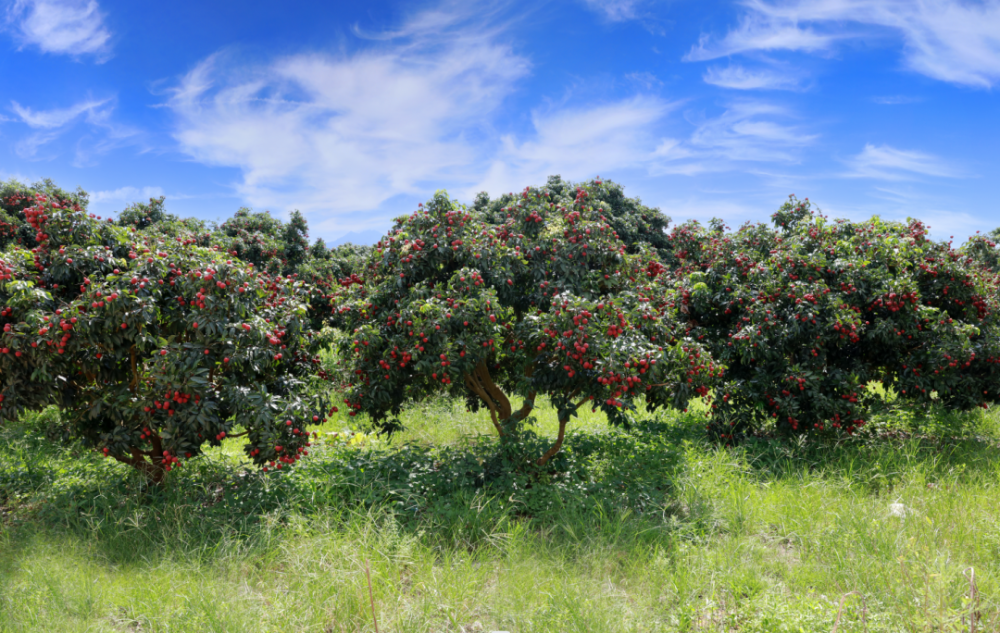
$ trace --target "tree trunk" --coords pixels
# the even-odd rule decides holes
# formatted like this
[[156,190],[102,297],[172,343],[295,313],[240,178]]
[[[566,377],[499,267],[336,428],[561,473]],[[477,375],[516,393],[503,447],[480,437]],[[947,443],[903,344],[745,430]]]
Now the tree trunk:
[[132,448],[132,457],[126,457],[114,456],[115,460],[129,465],[144,475],[147,481],[155,485],[159,485],[163,482],[166,472],[163,467],[162,462],[150,461],[136,448]]
[[557,454],[561,448],[564,440],[566,426],[569,420],[568,416],[559,418],[559,428],[557,438],[555,442],[546,452],[542,457],[537,460],[536,464],[539,466],[543,466],[549,462],[551,458]]
[[[539,466],[543,466],[549,462],[560,450],[565,438],[565,430],[571,416],[578,408],[588,401],[588,397],[565,410],[560,410],[558,419],[559,425],[558,433],[556,441],[536,463]],[[578,392],[578,390],[569,396],[574,397]]]

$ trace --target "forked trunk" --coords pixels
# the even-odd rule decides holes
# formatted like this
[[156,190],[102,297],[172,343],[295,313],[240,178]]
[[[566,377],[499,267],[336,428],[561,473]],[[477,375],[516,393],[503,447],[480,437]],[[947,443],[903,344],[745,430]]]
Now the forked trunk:
[[166,472],[162,462],[150,461],[141,453],[137,455],[139,449],[133,449],[133,457],[127,457],[113,456],[118,461],[130,465],[145,476],[148,482],[157,485],[161,484],[165,477]]
[[560,450],[564,440],[566,427],[569,420],[568,421],[568,416],[564,418],[560,416],[559,423],[559,428],[557,438],[555,442],[542,457],[537,460],[536,464],[539,466],[543,466],[548,463],[550,459],[556,455]]
[[145,476],[148,482],[158,486],[163,482],[166,472],[164,464],[162,445],[159,435],[154,435],[151,440],[152,450],[146,453],[135,447],[130,449],[130,457],[113,456],[117,461],[130,465]]
[[[502,439],[510,435],[516,430],[517,424],[527,418],[533,410],[536,392],[530,392],[519,410],[513,412],[509,399],[495,384],[484,361],[480,361],[473,372],[464,376],[465,385],[485,403],[491,415],[491,421]],[[554,444],[536,461],[537,465],[542,466],[549,462],[560,450],[565,438],[565,430],[571,413],[584,403],[582,401],[564,412],[560,412],[558,436]],[[530,377],[534,368],[530,365],[525,374]],[[575,391],[570,397],[576,396]]]

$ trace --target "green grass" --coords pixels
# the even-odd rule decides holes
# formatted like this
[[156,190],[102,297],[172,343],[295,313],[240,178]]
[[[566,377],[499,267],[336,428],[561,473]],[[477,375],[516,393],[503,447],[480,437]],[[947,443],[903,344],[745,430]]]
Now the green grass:
[[[553,468],[529,477],[500,469],[485,413],[473,415],[445,400],[407,411],[408,430],[390,443],[350,432],[324,438],[299,468],[270,477],[247,469],[235,440],[177,471],[161,489],[148,489],[124,467],[79,448],[45,440],[37,418],[0,430],[0,631],[374,631],[365,570],[368,566],[380,631],[832,631],[939,631],[970,631],[970,614],[978,610],[977,631],[1000,628],[1000,423],[989,413],[949,421],[931,437],[903,433],[908,422],[901,418],[875,425],[878,433],[839,442],[752,441],[737,448],[719,448],[704,442],[700,413],[648,416],[631,431],[608,429],[599,415],[582,414]],[[543,406],[536,429],[542,437],[555,433],[554,411]],[[323,434],[350,428],[345,417],[317,429]],[[902,503],[906,516],[894,516],[891,507]],[[978,592],[970,602],[970,575]]]

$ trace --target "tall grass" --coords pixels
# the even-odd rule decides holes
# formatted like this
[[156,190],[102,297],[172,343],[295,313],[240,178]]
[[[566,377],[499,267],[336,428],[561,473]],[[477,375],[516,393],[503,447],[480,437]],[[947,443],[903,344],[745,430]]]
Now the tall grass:
[[[527,476],[492,467],[497,451],[487,419],[446,400],[412,408],[403,418],[409,429],[390,442],[352,430],[344,417],[317,428],[323,439],[300,468],[273,476],[250,471],[235,440],[177,471],[160,488],[149,488],[125,468],[74,445],[47,440],[37,419],[0,430],[0,631],[374,631],[372,606],[382,632],[439,631],[987,631],[1000,627],[1000,531],[997,527],[1000,423],[988,412],[951,421],[962,430],[914,436],[904,415],[878,421],[874,432],[842,441],[753,440],[731,449],[705,443],[700,413],[641,415],[633,430],[609,429],[597,415],[583,413],[553,469]],[[555,430],[554,411],[542,406],[535,427],[539,448]]]

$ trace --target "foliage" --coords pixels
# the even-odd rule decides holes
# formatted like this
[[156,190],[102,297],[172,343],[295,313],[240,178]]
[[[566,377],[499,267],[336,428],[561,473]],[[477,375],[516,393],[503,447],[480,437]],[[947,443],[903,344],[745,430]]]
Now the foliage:
[[965,410],[997,400],[1000,351],[996,274],[977,264],[971,256],[928,239],[924,225],[915,219],[904,223],[879,220],[830,222],[813,213],[808,202],[792,198],[774,216],[775,230],[761,225],[746,225],[734,233],[691,231],[699,259],[678,286],[679,306],[690,336],[707,343],[715,360],[727,366],[726,380],[715,390],[713,430],[724,439],[758,429],[769,419],[783,433],[854,432],[868,417],[865,386],[877,381],[898,393],[901,401],[926,406],[933,402],[955,410]]
[[216,444],[240,425],[249,436],[248,453],[256,464],[292,463],[307,451],[306,423],[322,419],[325,411],[324,397],[306,394],[308,381],[315,380],[319,339],[308,328],[307,312],[308,289],[300,282],[262,274],[249,265],[183,239],[142,232],[89,218],[80,207],[41,196],[23,213],[35,232],[36,249],[13,247],[0,257],[0,420],[12,420],[26,412],[56,405],[77,436],[106,455],[134,466],[156,482],[180,460],[198,456],[206,444]]
[[212,243],[216,247],[275,275],[284,275],[305,281],[310,289],[309,307],[310,327],[318,332],[334,312],[333,300],[339,288],[346,284],[356,283],[364,260],[370,251],[370,247],[347,244],[331,249],[319,238],[311,247],[308,242],[308,223],[299,211],[293,211],[288,222],[283,222],[266,212],[255,213],[244,207],[218,228],[212,236]]
[[366,260],[373,248],[366,246],[360,246],[349,243],[330,249],[318,239],[316,244],[310,248],[309,256],[298,267],[296,273],[298,277],[309,284],[313,290],[310,299],[310,316],[313,329],[320,330],[327,322],[341,327],[342,323],[336,316],[336,301],[342,289],[361,282],[360,276]]
[[[590,200],[591,191],[604,192],[609,185],[596,183],[577,188],[572,199],[561,197],[566,191],[530,188],[498,209],[483,199],[471,211],[439,191],[427,206],[397,219],[394,228],[375,247],[360,283],[345,287],[337,312],[351,335],[342,340],[341,357],[348,359],[345,400],[354,413],[366,413],[385,430],[393,431],[403,403],[443,392],[466,398],[471,408],[486,405],[498,434],[514,436],[540,394],[550,397],[560,411],[560,431],[554,445],[538,460],[543,464],[559,450],[569,418],[583,405],[602,409],[614,423],[627,423],[625,412],[644,400],[652,406],[685,407],[690,397],[705,392],[721,374],[699,342],[685,337],[667,303],[650,299],[672,289],[636,285],[639,279],[655,280],[664,269],[645,246],[631,255],[607,218],[609,203]],[[526,402],[515,412],[507,394],[521,395]]]
[[982,235],[977,231],[976,235],[970,237],[960,250],[969,256],[980,265],[994,272],[1000,272],[1000,248],[998,248],[998,240],[1000,240],[1000,229],[996,229],[986,235]]
[[288,222],[284,224],[281,235],[283,244],[282,253],[286,271],[293,271],[304,262],[309,252],[308,235],[308,228],[306,220],[298,210],[294,210]]
[[12,179],[5,182],[0,182],[0,252],[9,244],[15,243],[27,248],[34,248],[37,244],[35,237],[36,231],[25,218],[24,211],[34,205],[37,197],[41,195],[56,200],[62,205],[76,205],[85,211],[88,201],[88,194],[80,188],[71,193],[58,187],[48,178],[28,186]]
[[145,230],[154,225],[161,225],[165,223],[177,222],[179,218],[165,211],[165,197],[150,198],[148,203],[133,203],[118,214],[118,224],[122,226],[131,227],[141,230]]
[[[642,204],[639,198],[629,198],[625,196],[623,187],[617,183],[602,180],[598,177],[588,182],[574,184],[556,175],[548,178],[544,188],[553,204],[567,206],[572,204],[580,188],[586,189],[590,205],[600,205],[605,219],[619,239],[625,244],[627,252],[631,254],[639,253],[643,246],[649,246],[662,260],[668,260],[673,248],[666,231],[671,219],[656,208],[651,208]],[[478,195],[473,206],[474,210],[484,213],[487,221],[496,224],[504,224],[506,219],[505,207],[516,203],[518,196],[512,193],[503,195],[493,201],[484,191]]]
[[252,264],[260,270],[265,270],[273,274],[285,273],[286,261],[282,241],[285,232],[283,223],[278,219],[271,216],[269,212],[254,212],[247,208],[241,208],[233,216],[218,227],[216,239],[226,252]]

